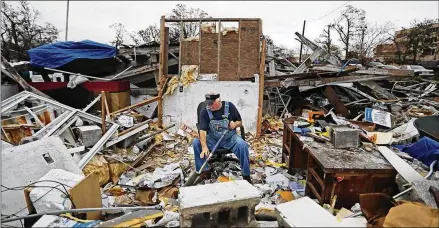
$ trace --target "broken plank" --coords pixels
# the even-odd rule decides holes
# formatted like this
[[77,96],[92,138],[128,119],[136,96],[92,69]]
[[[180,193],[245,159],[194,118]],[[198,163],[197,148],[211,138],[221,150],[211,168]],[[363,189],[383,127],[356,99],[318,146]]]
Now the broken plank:
[[[74,204],[77,209],[84,208],[102,208],[102,201],[99,183],[99,178],[96,173],[92,173],[86,177],[77,184],[69,190],[71,198]],[[102,219],[101,211],[95,211],[91,212],[86,212],[87,220],[98,220]]]
[[324,93],[327,98],[328,98],[329,102],[335,106],[335,109],[336,113],[342,114],[344,117],[348,118],[350,114],[348,110],[342,102],[338,95],[336,93],[334,89],[330,86],[326,86]]
[[105,146],[108,147],[109,147],[119,142],[120,142],[125,139],[129,138],[129,137],[134,135],[142,131],[147,129],[150,126],[146,123],[148,123],[148,121],[145,121],[144,123],[139,126],[136,126],[134,130],[132,130],[127,133],[126,133],[111,141],[106,143]]
[[365,82],[360,82],[361,85],[366,86],[373,90],[373,91],[378,93],[382,95],[385,98],[391,100],[400,100],[395,95],[387,91],[383,88],[373,81],[363,81]]
[[378,146],[378,150],[387,160],[397,171],[403,178],[411,184],[415,181],[422,181],[423,177],[416,171],[407,163],[386,146]]
[[110,113],[110,115],[114,115],[118,113],[126,111],[130,109],[132,109],[146,105],[160,100],[160,97],[158,96],[153,98],[152,98],[141,102],[124,108],[119,110],[112,113]]

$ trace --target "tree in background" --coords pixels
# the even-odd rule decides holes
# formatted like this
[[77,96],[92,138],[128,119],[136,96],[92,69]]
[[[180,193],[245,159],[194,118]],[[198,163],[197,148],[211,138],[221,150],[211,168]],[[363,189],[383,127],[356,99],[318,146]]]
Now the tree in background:
[[[188,7],[184,4],[177,4],[175,8],[171,12],[168,17],[172,19],[178,19],[199,18],[212,18],[206,12],[199,8]],[[197,37],[199,34],[200,24],[197,22],[184,22],[182,32],[183,39],[191,37]],[[169,32],[170,34],[170,40],[179,40],[180,32],[180,23],[173,23],[169,25],[170,29]]]
[[113,29],[114,29],[116,34],[114,38],[110,43],[113,45],[117,48],[119,46],[123,44],[124,40],[124,35],[126,32],[125,26],[123,24],[119,23],[114,23],[109,26],[109,27]]
[[17,7],[14,7],[2,1],[2,5],[1,12],[2,16],[1,25],[1,34],[2,49],[1,54],[9,61],[14,60],[18,61],[25,60],[29,60],[29,57],[27,53],[28,50],[39,46],[57,41],[59,32],[60,32],[55,26],[47,22],[43,23],[38,22],[42,14],[37,10],[33,9],[27,1],[20,1]]
[[358,27],[354,34],[352,38],[352,43],[351,47],[352,51],[358,53],[358,58],[362,64],[365,64],[364,60],[369,59],[373,57],[373,49],[378,45],[386,43],[390,39],[389,31],[394,31],[394,25],[390,22],[385,22],[382,24],[375,23],[373,25],[365,21],[365,23]]
[[[137,45],[154,41],[160,43],[160,28],[156,24],[148,26],[144,29],[132,32],[128,34],[132,41]],[[210,18],[210,16],[204,11],[198,8],[189,7],[184,4],[177,4],[175,8],[171,10],[167,17],[173,19],[201,18]],[[183,39],[191,37],[197,37],[199,34],[199,22],[184,22],[182,31]],[[180,23],[169,23],[169,40],[172,42],[178,42],[180,37]]]
[[335,27],[333,26],[335,25],[331,24],[326,26],[325,27],[319,37],[320,38],[315,39],[315,41],[316,43],[321,45],[324,50],[333,55],[336,56],[341,59],[341,52],[340,47],[335,44],[331,38],[331,28]]
[[342,12],[340,17],[334,21],[334,28],[337,32],[339,36],[340,40],[344,45],[345,59],[351,58],[349,55],[349,50],[351,38],[354,36],[354,31],[356,31],[360,26],[364,25],[365,21],[365,11],[361,9],[358,9],[350,5],[347,5],[345,10]]
[[435,46],[433,38],[438,36],[438,31],[431,26],[435,23],[439,23],[439,19],[425,19],[422,21],[413,20],[411,23],[411,28],[406,28],[402,27],[402,30],[397,34],[389,34],[389,39],[395,46],[396,51],[395,54],[395,58],[397,59],[397,63],[402,64],[406,64],[409,60],[413,63],[417,63],[419,57],[425,56],[423,52],[426,48],[427,51]]

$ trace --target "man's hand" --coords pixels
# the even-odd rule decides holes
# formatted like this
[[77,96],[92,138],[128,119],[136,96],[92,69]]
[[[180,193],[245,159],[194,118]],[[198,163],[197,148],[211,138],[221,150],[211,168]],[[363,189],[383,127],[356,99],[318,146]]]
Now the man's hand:
[[234,129],[238,126],[237,125],[234,121],[230,121],[229,126],[230,129]]
[[209,152],[207,148],[202,148],[202,151],[200,155],[200,158],[204,158],[206,155],[206,159],[209,154]]

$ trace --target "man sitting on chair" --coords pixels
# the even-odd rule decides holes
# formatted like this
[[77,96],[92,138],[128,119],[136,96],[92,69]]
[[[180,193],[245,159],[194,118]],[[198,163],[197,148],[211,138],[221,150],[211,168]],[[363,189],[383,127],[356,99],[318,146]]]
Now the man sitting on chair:
[[[251,183],[249,163],[249,151],[247,143],[236,133],[236,128],[242,126],[242,120],[239,112],[233,103],[226,101],[221,101],[219,93],[214,92],[210,92],[205,95],[207,106],[201,110],[199,120],[200,139],[194,139],[193,144],[196,170],[199,170],[209,155],[209,151],[211,151],[220,138],[224,131],[229,130],[220,143],[218,148],[223,148],[231,151],[239,158],[242,174],[244,179]],[[207,164],[202,171],[202,178],[210,178],[210,168]]]

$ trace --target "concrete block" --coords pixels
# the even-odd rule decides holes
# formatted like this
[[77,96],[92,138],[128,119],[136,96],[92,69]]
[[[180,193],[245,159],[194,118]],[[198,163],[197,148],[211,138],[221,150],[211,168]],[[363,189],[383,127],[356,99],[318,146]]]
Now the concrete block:
[[253,186],[243,179],[239,181],[228,182],[187,187],[181,188],[179,193],[180,207],[180,223],[182,227],[201,226],[221,225],[228,226],[248,226],[254,219],[254,213],[256,205],[260,203],[260,194],[257,188]]
[[360,132],[358,129],[353,129],[349,127],[343,126],[332,126],[330,131],[331,141],[335,148],[355,148],[359,146],[360,142],[359,136]]
[[81,126],[77,128],[79,135],[80,139],[85,147],[91,147],[93,146],[101,139],[102,135],[102,129],[99,127],[95,125],[91,125],[89,126]]
[[339,227],[343,225],[342,223],[337,221],[336,217],[323,208],[318,204],[308,197],[304,197],[302,198],[285,203],[277,205],[275,208],[275,212],[278,219],[279,227]]

